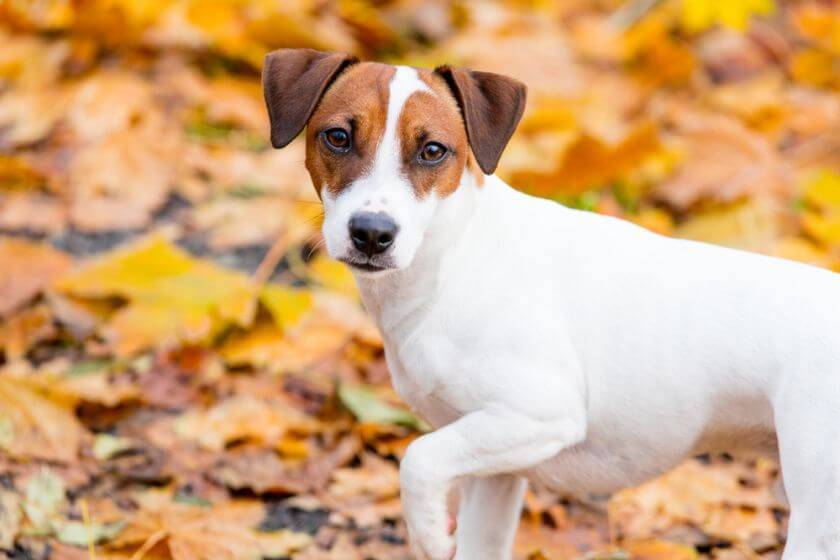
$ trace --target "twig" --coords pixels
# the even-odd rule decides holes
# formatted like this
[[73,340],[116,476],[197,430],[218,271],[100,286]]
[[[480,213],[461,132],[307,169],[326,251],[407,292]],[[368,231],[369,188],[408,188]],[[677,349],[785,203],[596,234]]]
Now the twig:
[[164,528],[163,527],[148,537],[141,547],[133,554],[130,560],[142,560],[146,553],[148,553],[155,545],[168,536],[168,531]]
[[609,16],[608,20],[609,24],[615,27],[619,30],[623,30],[637,23],[645,14],[657,6],[662,0],[636,0],[625,5]]
[[80,499],[80,505],[82,512],[83,520],[86,532],[88,548],[89,560],[96,560],[95,548],[94,544],[93,533],[86,499]]

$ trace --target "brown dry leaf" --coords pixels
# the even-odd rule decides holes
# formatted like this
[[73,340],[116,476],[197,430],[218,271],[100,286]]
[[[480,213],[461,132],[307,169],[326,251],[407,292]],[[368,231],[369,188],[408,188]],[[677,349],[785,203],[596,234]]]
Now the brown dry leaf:
[[262,502],[241,500],[225,502],[209,507],[202,507],[172,502],[168,492],[149,492],[137,497],[141,509],[125,530],[109,546],[116,551],[141,548],[147,552],[164,548],[173,560],[260,560],[266,557],[284,557],[307,546],[312,539],[307,535],[284,530],[265,533],[257,529],[265,513]]
[[[779,528],[772,512],[779,504],[767,485],[747,486],[739,481],[749,478],[746,467],[738,463],[703,465],[693,459],[660,478],[636,488],[621,491],[612,498],[609,505],[610,524],[618,534],[629,539],[651,538],[681,524],[688,524],[699,528],[712,537],[746,539],[756,535],[775,535]],[[743,523],[741,532],[729,522]]]
[[66,117],[68,126],[72,129],[78,140],[85,143],[97,141],[137,126],[152,128],[160,127],[163,118],[157,105],[154,101],[152,85],[136,73],[122,70],[102,70],[90,74],[73,89],[73,97],[69,104]]
[[519,559],[542,558],[552,559],[579,558],[583,552],[590,550],[598,550],[608,543],[608,539],[605,533],[595,528],[579,525],[571,524],[567,527],[558,528],[545,526],[541,521],[535,522],[523,519],[518,529],[514,549],[514,556]]
[[447,61],[481,70],[500,73],[512,76],[530,85],[530,95],[570,97],[583,93],[587,85],[587,73],[576,59],[565,38],[567,34],[549,17],[528,17],[501,4],[487,3],[474,6],[470,26],[439,46],[435,61]]
[[618,180],[639,166],[644,159],[655,154],[660,148],[658,133],[655,127],[649,124],[642,124],[631,131],[617,143],[610,142],[586,132],[580,133],[574,141],[566,147],[558,166],[549,173],[522,171],[513,174],[510,179],[521,188],[538,195],[548,196],[560,193],[567,194],[576,194]]
[[81,425],[72,412],[72,402],[64,401],[56,401],[46,396],[24,378],[16,378],[6,374],[0,376],[0,448],[14,457],[22,459],[38,459],[68,463],[77,461],[80,447],[87,435],[85,428]]
[[732,202],[744,197],[759,196],[774,198],[789,196],[794,188],[793,172],[791,166],[783,160],[769,142],[737,121],[720,115],[684,114],[678,118],[678,137],[686,154],[682,165],[674,177],[657,186],[655,190],[656,195],[676,209],[685,210],[701,201]]
[[285,236],[287,246],[305,241],[315,235],[319,224],[314,220],[306,218],[304,211],[312,214],[313,204],[293,201],[284,196],[248,196],[230,197],[213,200],[195,209],[190,215],[190,226],[199,231],[207,233],[209,245],[215,252],[242,246],[274,243],[279,236]]
[[320,424],[312,418],[282,402],[272,402],[245,395],[228,399],[206,410],[192,410],[179,417],[175,424],[175,432],[185,440],[194,441],[206,449],[213,451],[221,451],[229,442],[248,441],[270,446],[279,443],[286,433],[308,434],[320,430]]
[[228,146],[190,142],[183,145],[178,161],[174,162],[178,171],[177,192],[191,201],[198,202],[206,200],[215,194],[247,191],[259,193],[282,195],[290,199],[318,203],[318,198],[303,164],[305,145],[303,141],[296,141],[282,150],[268,150],[260,152],[246,151]]
[[42,140],[50,134],[62,118],[69,101],[69,96],[67,92],[59,88],[50,88],[14,89],[0,95],[0,146],[16,147],[29,145]]
[[0,317],[5,317],[30,301],[51,283],[55,278],[68,269],[71,263],[70,257],[44,243],[39,243],[8,237],[0,237],[0,270],[4,270],[0,280]]
[[23,192],[6,195],[0,199],[0,229],[13,230],[24,230],[29,232],[53,234],[60,232],[65,228],[67,220],[67,212],[63,203],[59,199],[40,193]]
[[24,357],[31,347],[42,341],[52,338],[56,332],[51,311],[44,305],[39,305],[32,308],[26,309],[6,318],[4,322],[0,323],[0,346],[3,350],[7,361],[13,361]]
[[367,452],[362,455],[360,466],[356,467],[338,469],[332,473],[332,482],[327,490],[331,496],[338,499],[349,499],[362,495],[366,495],[381,499],[391,498],[399,495],[399,473],[396,465],[371,453]]
[[270,493],[285,494],[303,494],[309,489],[310,483],[302,474],[299,468],[295,473],[272,451],[265,449],[248,449],[238,452],[234,451],[226,454],[212,466],[209,475],[214,481],[234,490],[248,489],[258,494]]
[[72,160],[67,175],[70,202],[69,215],[71,223],[80,230],[90,232],[113,230],[137,229],[147,225],[156,211],[165,203],[175,177],[175,166],[170,163],[171,154],[177,153],[179,141],[176,137],[164,130],[146,130],[129,128],[114,133],[81,149]]
[[0,548],[7,550],[13,549],[15,540],[21,527],[22,515],[19,496],[15,492],[6,490],[0,490]]

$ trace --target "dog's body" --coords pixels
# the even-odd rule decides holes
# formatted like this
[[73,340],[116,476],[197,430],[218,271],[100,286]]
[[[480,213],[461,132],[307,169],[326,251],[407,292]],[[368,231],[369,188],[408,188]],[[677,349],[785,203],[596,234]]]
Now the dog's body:
[[[301,67],[296,57],[327,74],[310,109],[307,164],[326,207],[324,233],[331,255],[353,264],[364,301],[382,331],[388,361],[398,394],[437,429],[413,442],[400,468],[404,511],[413,545],[421,558],[448,560],[457,539],[457,559],[474,560],[508,559],[527,478],[574,493],[611,491],[658,476],[693,454],[710,451],[779,452],[792,513],[785,560],[840,559],[840,280],[831,272],[772,258],[662,237],[620,220],[572,210],[516,192],[490,173],[512,130],[502,118],[501,148],[489,148],[474,108],[482,103],[518,121],[524,99],[514,85],[492,75],[458,74],[453,68],[432,72],[319,58],[310,51],[283,51],[268,67],[266,93],[273,125],[280,120],[270,87],[273,74]],[[462,496],[455,537],[447,529],[447,494],[459,483]],[[334,116],[350,107],[352,146],[346,150]],[[372,97],[351,98],[346,89],[353,80],[368,84]],[[272,138],[279,147],[296,135],[296,125]],[[428,161],[441,150],[428,147],[437,134],[445,157]],[[426,122],[411,110],[434,110],[434,118]],[[365,113],[368,127],[357,124]]]

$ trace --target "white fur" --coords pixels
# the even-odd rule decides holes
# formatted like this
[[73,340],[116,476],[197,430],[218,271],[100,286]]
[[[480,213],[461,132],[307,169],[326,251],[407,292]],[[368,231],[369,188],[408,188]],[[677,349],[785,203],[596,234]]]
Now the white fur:
[[[402,498],[411,540],[420,559],[448,560],[457,539],[457,558],[464,560],[508,560],[522,497],[522,479],[538,480],[560,491],[609,492],[662,474],[691,455],[707,451],[779,451],[792,514],[784,560],[840,559],[840,278],[830,272],[787,261],[657,235],[617,219],[576,211],[519,193],[491,175],[480,188],[467,171],[455,193],[440,201],[400,197],[411,188],[395,172],[393,138],[384,143],[372,174],[334,201],[326,201],[326,232],[345,226],[349,211],[371,198],[387,197],[386,210],[399,216],[400,270],[377,276],[356,273],[363,299],[381,329],[397,393],[437,429],[412,443],[401,465]],[[389,128],[410,88],[409,72],[400,69],[392,84]],[[447,532],[447,494],[460,483],[463,496],[455,538]]]

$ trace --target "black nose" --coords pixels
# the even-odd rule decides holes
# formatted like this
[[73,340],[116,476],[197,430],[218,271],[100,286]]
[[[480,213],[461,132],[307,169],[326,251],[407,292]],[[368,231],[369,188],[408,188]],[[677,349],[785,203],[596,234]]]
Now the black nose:
[[394,242],[398,229],[396,223],[385,213],[362,212],[354,215],[349,222],[350,237],[354,246],[369,257],[385,252]]

